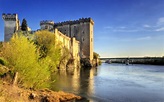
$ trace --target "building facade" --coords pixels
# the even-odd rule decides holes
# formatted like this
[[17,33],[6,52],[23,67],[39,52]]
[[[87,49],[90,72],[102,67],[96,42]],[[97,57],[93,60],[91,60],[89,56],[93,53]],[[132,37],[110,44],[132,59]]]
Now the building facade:
[[56,23],[54,23],[54,28],[56,28],[65,35],[71,38],[74,37],[80,42],[80,57],[83,58],[89,58],[91,62],[93,59],[93,29],[94,23],[92,19],[90,18],[80,18],[82,19],[71,21],[67,21]]

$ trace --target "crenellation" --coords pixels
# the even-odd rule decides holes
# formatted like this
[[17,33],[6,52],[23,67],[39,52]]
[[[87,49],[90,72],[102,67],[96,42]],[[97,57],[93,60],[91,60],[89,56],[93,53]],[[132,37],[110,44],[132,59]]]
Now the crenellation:
[[3,13],[2,16],[3,19],[7,21],[16,21],[18,19],[18,15],[14,13],[14,14],[7,13],[9,14],[7,14]]
[[44,21],[40,21],[40,25],[49,24],[50,25],[54,25],[54,21],[50,20],[42,20]]
[[69,25],[78,24],[86,22],[90,22],[93,23],[93,21],[90,17],[88,18],[80,18],[77,20],[70,21],[72,20],[68,21],[66,21],[55,23],[54,26],[68,25],[69,23]]

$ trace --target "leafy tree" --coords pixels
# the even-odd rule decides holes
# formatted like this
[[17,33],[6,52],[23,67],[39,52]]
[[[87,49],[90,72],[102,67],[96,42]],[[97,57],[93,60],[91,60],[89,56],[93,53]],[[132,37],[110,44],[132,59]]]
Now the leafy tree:
[[27,26],[28,27],[26,19],[23,19],[21,27],[22,32],[23,31],[27,31],[28,30]]
[[98,53],[94,52],[93,53],[93,58],[95,59],[99,59],[100,55]]
[[61,42],[57,41],[55,37],[54,33],[44,30],[43,31],[39,31],[34,34],[34,41],[37,46],[39,50],[40,55],[39,59],[44,61],[45,60],[47,61],[48,59],[50,69],[52,72],[55,71],[59,64],[59,63],[61,56],[61,44],[62,46]]
[[36,46],[35,46],[33,42],[29,41],[25,36],[15,34],[12,38],[10,42],[5,43],[2,49],[2,57],[6,59],[8,62],[8,66],[14,73],[17,72],[19,73],[18,78],[18,85],[25,86],[23,87],[30,88],[39,88],[48,87],[49,84],[47,82],[49,81],[50,77],[50,72],[48,68],[49,67],[42,66],[40,62],[38,62],[39,55],[37,52]]

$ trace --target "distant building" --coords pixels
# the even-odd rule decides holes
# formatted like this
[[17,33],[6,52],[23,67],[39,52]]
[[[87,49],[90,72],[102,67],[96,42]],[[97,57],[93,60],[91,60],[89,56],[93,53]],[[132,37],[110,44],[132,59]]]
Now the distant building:
[[[56,23],[55,23],[52,21],[41,21],[40,24],[41,30],[47,29],[52,32],[53,32],[57,35],[58,39],[59,40],[65,44],[71,50],[72,50],[74,56],[79,56],[82,58],[89,58],[91,62],[93,59],[93,29],[94,23],[92,19],[90,18],[80,18],[82,19],[71,21],[67,21]],[[12,36],[14,32],[18,31],[20,28],[20,22],[17,14],[2,14],[2,18],[4,19],[5,26],[4,37],[4,41],[9,41]],[[29,27],[27,28],[30,30],[31,30]]]

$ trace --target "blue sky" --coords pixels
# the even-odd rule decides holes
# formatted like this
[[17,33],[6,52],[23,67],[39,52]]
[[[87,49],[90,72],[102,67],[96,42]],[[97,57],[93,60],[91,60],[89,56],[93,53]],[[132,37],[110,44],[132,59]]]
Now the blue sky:
[[[39,22],[42,20],[53,20],[54,22],[58,22],[68,20],[74,20],[78,19],[82,17],[90,17],[95,21],[94,30],[94,51],[100,54],[101,57],[130,57],[137,56],[135,57],[146,56],[164,56],[164,0],[0,0],[0,13],[17,13],[19,16],[19,20],[20,18],[21,22],[24,17],[27,21],[28,25],[32,30],[40,29]],[[2,19],[0,19],[0,40],[3,41],[4,33],[4,23]]]

